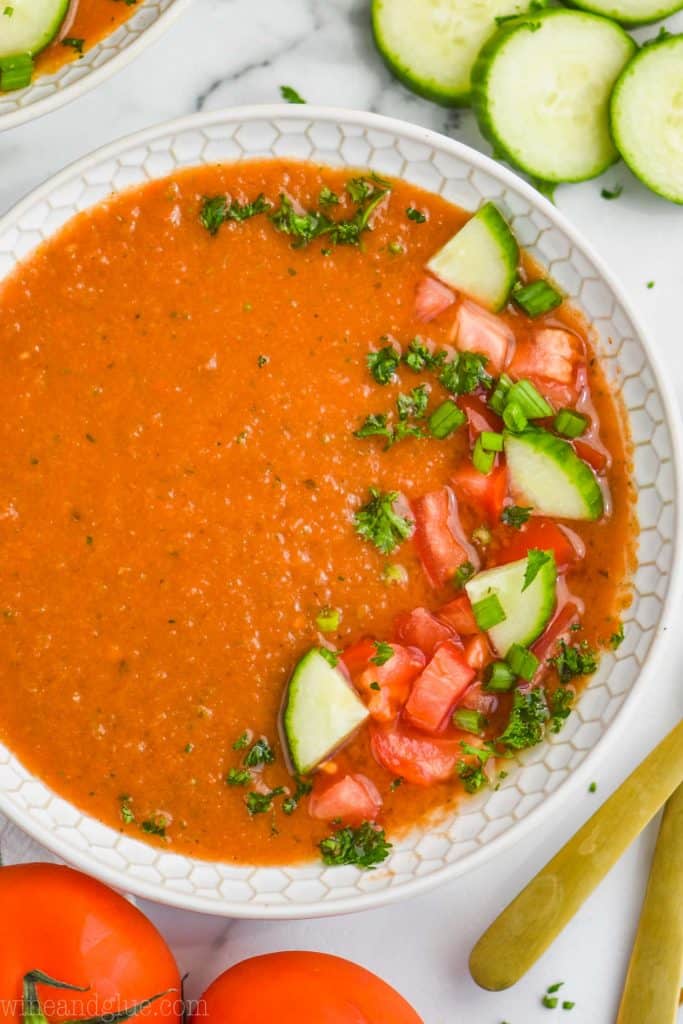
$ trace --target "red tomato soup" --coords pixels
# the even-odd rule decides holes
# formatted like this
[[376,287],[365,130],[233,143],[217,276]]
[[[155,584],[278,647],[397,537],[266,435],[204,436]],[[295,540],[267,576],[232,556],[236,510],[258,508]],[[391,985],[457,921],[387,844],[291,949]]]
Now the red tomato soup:
[[628,432],[593,352],[590,327],[551,288],[523,290],[543,272],[523,256],[516,290],[500,313],[426,271],[426,264],[471,215],[407,183],[294,162],[266,161],[193,169],[121,194],[74,218],[0,284],[2,539],[0,736],[26,766],[80,808],[120,830],[175,851],[238,863],[284,863],[322,855],[331,863],[381,861],[390,838],[516,769],[509,756],[561,728],[601,649],[619,644],[635,535]]
[[36,74],[53,73],[65,64],[78,59],[81,53],[85,52],[112,33],[138,10],[142,0],[72,0],[67,16],[55,40],[36,57]]

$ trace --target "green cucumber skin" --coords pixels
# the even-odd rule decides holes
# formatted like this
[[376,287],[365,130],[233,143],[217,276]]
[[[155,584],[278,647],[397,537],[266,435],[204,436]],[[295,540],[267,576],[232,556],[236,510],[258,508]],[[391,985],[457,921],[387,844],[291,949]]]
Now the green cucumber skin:
[[[639,64],[652,53],[668,47],[674,48],[680,46],[682,51],[681,58],[683,63],[683,34],[678,34],[661,40],[653,39],[638,50],[625,67],[616,82],[610,101],[610,128],[613,138],[622,158],[634,175],[640,181],[650,190],[657,195],[679,205],[683,205],[683,196],[674,195],[668,192],[645,177],[642,171],[635,163],[631,157],[621,137],[618,122],[618,109],[623,87],[633,74],[637,72]],[[683,9],[683,4],[679,4],[674,10]]]
[[[471,79],[472,83],[471,103],[481,133],[493,147],[495,159],[500,159],[526,174],[536,182],[552,185],[584,181],[602,174],[611,166],[619,161],[620,156],[616,148],[614,156],[604,164],[592,170],[590,176],[568,177],[556,177],[539,179],[537,169],[526,165],[510,152],[497,134],[488,112],[487,92],[489,72],[494,58],[512,36],[525,26],[570,13],[565,8],[551,8],[520,17],[502,25],[494,36],[484,45],[473,67]],[[576,15],[598,19],[598,15],[576,11]],[[601,22],[610,20],[605,18],[600,18]],[[610,22],[618,30],[616,23]]]
[[633,28],[652,24],[665,18],[683,9],[683,4],[681,0],[660,9],[660,11],[646,18],[635,18],[618,13],[619,3],[613,4],[611,11],[600,9],[600,5],[593,4],[588,0],[562,0],[567,6],[610,19],[625,27]]
[[[57,36],[63,24],[68,12],[70,4],[70,0],[62,0],[57,5],[57,10],[54,20],[38,39],[30,46],[26,48],[22,48],[21,52],[26,53],[33,57],[50,45]],[[7,57],[16,55],[16,50],[5,52],[0,41],[0,57]],[[8,2],[8,6],[18,7],[20,0],[15,0],[14,4]],[[30,4],[33,0],[25,0],[26,5]],[[4,17],[0,11],[0,18]]]
[[570,483],[580,494],[586,508],[588,521],[595,521],[601,518],[604,512],[604,502],[601,490],[591,469],[578,456],[570,443],[544,430],[536,429],[520,434],[514,434],[506,431],[504,436],[512,440],[525,443],[547,459],[561,466],[571,463],[575,479],[570,479]]
[[502,248],[507,259],[509,271],[507,294],[504,300],[495,312],[502,310],[507,304],[513,286],[517,278],[520,255],[519,246],[510,226],[493,202],[489,201],[478,211],[478,215],[487,226]]

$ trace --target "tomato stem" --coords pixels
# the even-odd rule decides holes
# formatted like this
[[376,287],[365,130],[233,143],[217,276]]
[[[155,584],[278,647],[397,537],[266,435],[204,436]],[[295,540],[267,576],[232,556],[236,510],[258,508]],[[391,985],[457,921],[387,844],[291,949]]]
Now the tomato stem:
[[[41,1009],[36,986],[41,984],[56,988],[79,992],[89,992],[89,986],[83,987],[59,981],[40,971],[34,969],[25,975],[23,981],[23,1011],[22,1024],[50,1024]],[[154,995],[124,1010],[114,1013],[109,1012],[88,1018],[79,1018],[65,1022],[65,1024],[120,1024],[134,1017],[163,996],[175,990],[169,989]]]

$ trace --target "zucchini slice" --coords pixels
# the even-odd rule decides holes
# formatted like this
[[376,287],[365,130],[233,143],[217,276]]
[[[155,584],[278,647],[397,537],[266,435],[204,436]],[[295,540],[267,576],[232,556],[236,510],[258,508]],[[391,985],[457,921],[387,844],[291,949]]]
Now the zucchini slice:
[[681,108],[683,93],[683,34],[653,41],[644,46],[628,64],[618,79],[612,96],[610,109],[613,137],[622,157],[636,176],[654,192],[676,203],[683,203],[683,116]]
[[294,770],[303,776],[312,772],[361,726],[369,716],[367,709],[351,686],[337,669],[331,666],[316,647],[302,657],[295,668],[289,683],[282,714],[283,732]]
[[663,19],[683,8],[683,0],[635,0],[570,0],[566,0],[569,6],[574,7],[609,18],[626,26],[644,25]]
[[372,21],[375,41],[379,52],[390,69],[408,88],[420,95],[446,106],[468,105],[470,100],[472,66],[482,45],[497,30],[496,18],[525,13],[531,4],[518,0],[421,0],[372,0]]
[[0,3],[0,58],[21,54],[34,55],[46,47],[56,36],[67,14],[70,0],[12,0],[6,6]]
[[543,563],[530,585],[523,590],[528,564],[528,557],[479,573],[466,584],[466,591],[473,605],[492,594],[496,595],[505,614],[505,620],[489,629],[488,634],[498,654],[502,657],[506,656],[511,646],[517,644],[527,647],[539,637],[550,620],[555,607],[557,570],[553,554],[548,552],[548,559]]
[[426,268],[448,286],[464,293],[486,308],[495,312],[504,307],[516,278],[519,258],[519,247],[506,221],[493,203],[487,202],[429,261]]
[[584,180],[598,175],[619,158],[610,134],[608,111],[610,93],[617,77],[636,49],[636,44],[625,31],[613,22],[587,13],[556,8],[521,17],[503,25],[482,50],[472,70],[472,103],[481,131],[493,145],[497,155],[537,180],[552,183]]
[[505,432],[504,446],[512,493],[520,504],[531,505],[537,514],[567,519],[590,521],[600,519],[604,510],[603,494],[592,469],[576,454],[571,444],[540,428],[519,433]]

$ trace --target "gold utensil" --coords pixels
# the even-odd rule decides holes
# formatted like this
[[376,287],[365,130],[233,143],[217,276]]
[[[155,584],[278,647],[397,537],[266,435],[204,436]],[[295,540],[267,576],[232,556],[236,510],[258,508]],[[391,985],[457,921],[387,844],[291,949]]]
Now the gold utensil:
[[683,784],[668,801],[662,820],[636,937],[616,1024],[674,1024],[678,1017],[680,989],[683,972]]
[[683,780],[683,722],[681,722],[650,754],[593,816],[508,906],[490,926],[474,947],[470,959],[470,970],[473,978],[483,988],[497,991],[511,986],[524,975],[556,938],[593,890]]

